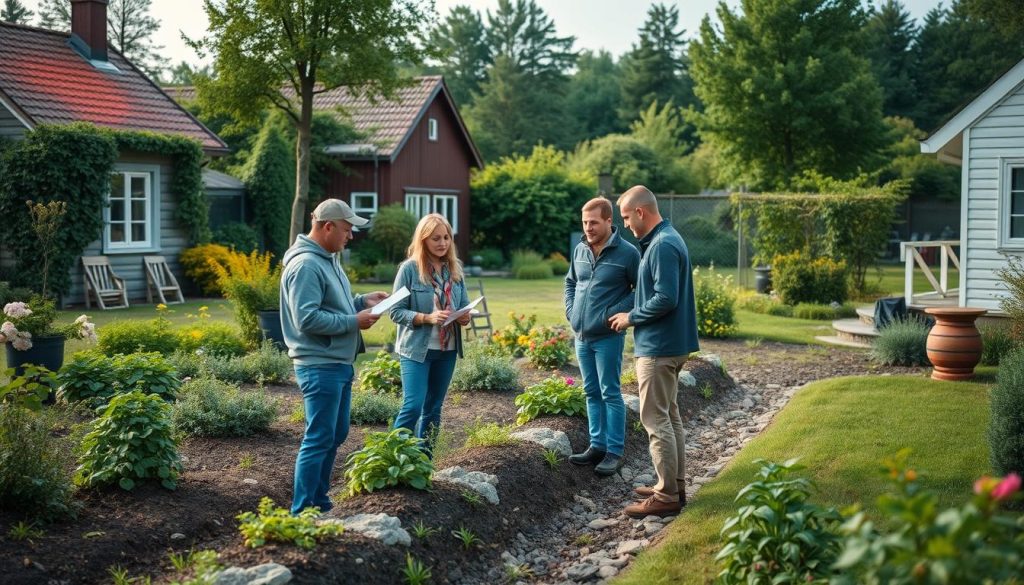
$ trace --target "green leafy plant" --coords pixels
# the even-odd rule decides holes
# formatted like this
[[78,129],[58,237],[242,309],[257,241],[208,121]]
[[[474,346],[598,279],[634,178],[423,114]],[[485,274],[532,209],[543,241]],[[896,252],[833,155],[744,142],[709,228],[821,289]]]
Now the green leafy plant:
[[400,396],[402,392],[401,369],[399,361],[386,351],[380,350],[375,358],[362,367],[359,373],[359,389],[370,392],[385,393]]
[[554,276],[552,267],[549,263],[541,261],[535,264],[526,264],[514,269],[514,275],[516,279],[525,280],[541,280],[550,278]]
[[16,524],[12,525],[7,534],[8,538],[13,541],[23,541],[34,542],[34,539],[39,539],[46,535],[44,531],[36,526],[35,522],[28,523],[20,521]]
[[303,402],[296,402],[288,416],[289,422],[297,424],[305,422],[305,413],[304,406]]
[[437,528],[430,527],[425,524],[422,519],[418,519],[412,526],[413,535],[417,537],[418,539],[423,540],[438,532]]
[[512,431],[511,427],[492,422],[485,422],[478,418],[465,428],[466,434],[465,448],[480,447],[502,446],[515,443],[517,440],[511,436]]
[[450,385],[451,389],[458,391],[477,391],[504,392],[514,390],[519,387],[519,369],[506,356],[490,354],[484,346],[474,345],[466,349],[465,358],[457,362],[456,368]]
[[456,530],[452,530],[452,535],[462,543],[463,547],[467,550],[480,544],[480,539],[471,531],[463,526],[460,526],[460,528]]
[[637,372],[634,367],[629,367],[622,373],[621,380],[621,384],[624,385],[634,384],[638,382]]
[[373,218],[373,222],[369,232],[369,239],[383,251],[385,263],[393,265],[400,260],[405,249],[411,240],[417,224],[417,218],[407,211],[403,205],[396,203],[381,207]]
[[433,472],[433,464],[422,449],[422,440],[410,435],[407,429],[394,429],[390,431],[367,433],[364,448],[350,454],[347,459],[345,474],[347,482],[346,494],[352,496],[365,492],[370,492],[391,486],[408,485],[417,489],[427,489],[430,485],[430,478]]
[[570,264],[566,257],[561,252],[552,252],[545,261],[551,268],[554,275],[564,275],[568,272]]
[[420,561],[413,558],[411,554],[407,552],[406,559],[406,564],[401,571],[405,582],[409,585],[422,585],[428,582],[432,576],[430,569]]
[[509,582],[514,582],[532,579],[535,575],[533,571],[528,564],[518,564],[506,563],[504,566],[505,579]]
[[723,567],[718,576],[718,582],[727,584],[826,583],[831,573],[831,565],[838,557],[840,549],[838,530],[842,517],[834,508],[824,509],[809,503],[812,485],[806,478],[792,477],[792,473],[804,468],[793,459],[781,464],[757,460],[761,466],[756,480],[740,490],[735,499],[740,505],[735,515],[727,519],[721,531],[725,545],[715,558]]
[[171,563],[177,572],[182,573],[193,568],[193,577],[181,582],[174,581],[171,585],[213,585],[213,575],[224,568],[218,562],[218,553],[214,550],[190,551],[186,554],[170,552],[168,556]]
[[290,543],[307,550],[315,548],[317,542],[326,538],[341,535],[344,530],[340,522],[317,523],[316,518],[319,514],[319,508],[313,507],[304,509],[297,515],[293,515],[285,508],[276,507],[272,499],[264,496],[259,504],[257,513],[247,512],[238,515],[239,530],[247,547],[256,548],[272,541]]
[[998,325],[984,325],[979,327],[982,338],[982,354],[981,363],[985,365],[1000,365],[1002,359],[1017,349],[1020,345],[1018,341],[1014,336],[1010,327]]
[[565,329],[560,327],[551,328],[547,327],[540,327],[531,329],[525,354],[531,364],[537,368],[550,369],[556,369],[565,365],[572,355],[571,337]]
[[271,383],[286,381],[291,374],[292,368],[291,360],[286,353],[275,348],[272,342],[264,341],[258,349],[243,356],[228,356],[212,354],[201,354],[176,352],[170,356],[169,360],[183,377],[207,376],[234,383]]
[[172,419],[175,430],[190,436],[225,437],[243,437],[266,431],[277,416],[279,402],[261,389],[243,392],[237,387],[225,382],[210,378],[197,378],[183,384],[180,400],[173,406]]
[[239,464],[239,468],[245,470],[251,469],[255,465],[256,457],[252,453],[246,452],[240,456]]
[[772,261],[773,273],[772,277],[774,290],[778,293],[784,303],[791,305],[802,303],[818,303],[845,302],[848,293],[846,264],[842,261],[837,261],[824,257],[813,257],[804,252],[797,251],[789,254],[776,256]]
[[881,330],[873,345],[871,352],[872,360],[885,365],[924,366],[930,363],[927,357],[926,349],[929,330],[927,325],[922,319],[913,316],[903,319],[895,320]]
[[131,354],[137,352],[157,352],[164,355],[169,355],[178,349],[179,337],[174,334],[170,321],[162,317],[149,320],[131,320],[115,321],[104,325],[99,329],[98,349],[109,357],[118,354]]
[[574,540],[574,544],[581,547],[586,546],[590,546],[594,544],[595,540],[592,534],[585,533],[580,535]]
[[997,374],[996,383],[991,392],[990,401],[991,412],[987,434],[990,453],[990,461],[995,472],[1001,474],[1024,473],[1024,409],[1024,350],[1017,350],[1004,357]]
[[472,506],[477,507],[482,506],[484,502],[483,498],[477,491],[466,489],[461,491],[461,497]]
[[561,461],[559,454],[556,450],[548,448],[550,449],[546,449],[541,453],[544,459],[549,468],[554,469],[560,465]]
[[710,400],[713,395],[713,388],[708,382],[702,385],[700,391],[701,395],[706,399]]
[[175,489],[177,478],[182,468],[172,430],[170,407],[159,395],[134,391],[113,397],[96,420],[92,423],[90,432],[83,439],[82,452],[75,478],[76,483],[89,487],[116,483],[123,489],[132,490],[138,481],[157,478],[166,489]]
[[168,401],[174,401],[181,384],[177,371],[171,361],[156,352],[148,353],[135,353],[110,357],[90,352],[80,352],[75,354],[70,362],[63,367],[57,378],[61,397],[70,402],[84,402],[92,408],[100,407],[112,396],[136,390],[149,394],[155,394]]
[[234,251],[247,254],[250,253],[258,248],[259,234],[251,227],[247,224],[239,222],[231,222],[222,226],[213,233],[213,241],[219,244],[222,244]]
[[56,375],[44,367],[26,364],[20,377],[15,375],[15,368],[9,368],[2,371],[3,375],[8,381],[0,386],[0,404],[14,408],[36,411],[40,410],[51,389],[56,386]]
[[258,325],[258,311],[279,309],[279,298],[281,265],[272,263],[271,254],[254,251],[248,255],[235,252],[229,252],[224,266],[211,260],[208,266],[217,274],[218,282],[226,298],[231,301],[243,338],[252,347],[258,347],[263,340],[261,331]]
[[736,329],[735,304],[736,297],[730,276],[723,275],[715,272],[713,266],[705,270],[699,269],[693,269],[694,291],[697,314],[697,322],[698,334],[702,337],[720,338],[727,337],[734,333]]
[[[183,352],[209,354],[225,356],[240,356],[245,354],[246,347],[237,329],[229,323],[209,321],[208,316],[199,318],[197,322],[179,328],[176,332],[178,339],[177,349]],[[202,306],[199,310],[201,315],[208,314],[203,312],[208,309]]]
[[762,337],[758,337],[754,338],[751,338],[744,341],[745,346],[750,349],[755,349],[759,348],[762,344],[764,340]]
[[585,413],[586,407],[585,394],[582,388],[576,385],[574,379],[568,378],[552,377],[526,388],[520,395],[516,396],[514,402],[518,409],[516,422],[521,425],[544,414],[575,416]]
[[352,423],[358,425],[384,424],[395,419],[402,405],[402,397],[389,393],[383,394],[360,389],[353,391],[350,410],[350,419]]
[[633,421],[632,426],[634,431],[639,432],[645,432],[645,428],[641,420],[637,419]]

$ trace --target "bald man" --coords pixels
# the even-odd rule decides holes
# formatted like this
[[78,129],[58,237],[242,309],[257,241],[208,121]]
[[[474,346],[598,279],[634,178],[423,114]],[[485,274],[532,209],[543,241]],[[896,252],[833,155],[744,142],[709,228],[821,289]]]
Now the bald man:
[[643,518],[649,515],[668,516],[677,514],[685,503],[685,434],[677,400],[678,375],[689,354],[698,350],[696,315],[691,268],[686,245],[679,233],[660,214],[655,196],[646,187],[638,185],[624,192],[617,201],[625,225],[639,240],[641,259],[637,278],[635,306],[631,311],[616,314],[609,319],[610,327],[619,332],[634,326],[636,371],[639,385],[641,421],[649,435],[650,449],[658,481],[653,487],[642,486],[634,489],[644,500],[625,508],[625,514],[635,518]]

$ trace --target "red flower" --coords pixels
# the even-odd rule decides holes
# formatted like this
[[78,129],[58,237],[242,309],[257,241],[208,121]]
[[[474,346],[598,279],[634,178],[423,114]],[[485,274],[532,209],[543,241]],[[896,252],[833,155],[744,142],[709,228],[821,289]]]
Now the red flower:
[[1010,473],[995,486],[991,493],[992,497],[997,501],[1002,501],[1009,498],[1021,488],[1021,477],[1015,473]]

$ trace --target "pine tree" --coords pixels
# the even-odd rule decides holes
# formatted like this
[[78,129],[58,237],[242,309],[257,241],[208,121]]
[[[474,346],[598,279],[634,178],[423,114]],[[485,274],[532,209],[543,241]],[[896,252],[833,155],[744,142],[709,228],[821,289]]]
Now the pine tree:
[[914,83],[915,65],[915,54],[912,46],[916,38],[917,30],[913,20],[899,0],[888,0],[877,10],[872,13],[865,28],[867,55],[871,62],[873,71],[883,91],[883,112],[885,116],[896,116],[913,118],[917,107],[917,94]]
[[27,9],[20,0],[4,0],[4,5],[2,10],[0,10],[0,20],[16,24],[28,24],[33,12]]
[[71,21],[71,3],[66,0],[41,0],[39,7],[40,26],[44,28],[55,30],[69,30]]
[[441,55],[437,69],[444,77],[453,98],[460,107],[468,106],[472,101],[473,95],[479,91],[480,85],[486,78],[486,69],[492,60],[486,41],[486,32],[480,14],[467,6],[460,5],[452,8],[445,20],[431,32],[430,44],[440,51]]
[[709,16],[702,21],[699,40],[691,42],[690,55],[696,95],[704,102],[705,112],[694,117],[703,138],[714,142],[732,179],[756,188],[788,188],[799,174],[810,170],[842,179],[856,174],[860,167],[871,165],[884,136],[881,112],[881,91],[862,55],[865,15],[858,0],[778,0],[771,2],[743,0],[741,13],[735,14],[724,4],[719,5],[720,30],[714,27]]
[[590,51],[584,51],[579,55],[575,74],[570,78],[565,99],[565,113],[570,121],[569,127],[574,130],[572,143],[588,140],[623,130],[624,126],[619,122],[618,115],[621,102],[620,83],[621,71],[610,53],[602,50],[596,54]]
[[679,7],[654,4],[649,8],[647,18],[640,30],[639,40],[623,58],[621,65],[623,71],[621,84],[622,100],[620,115],[622,122],[628,124],[634,120],[654,102],[665,104],[670,101],[684,108],[696,103],[688,70],[689,64],[685,52],[684,30],[679,27]]
[[568,70],[574,65],[577,54],[572,48],[576,37],[557,37],[554,23],[533,0],[503,0],[499,0],[495,13],[487,12],[488,27],[486,37],[490,52],[495,59],[500,56],[504,57],[521,71],[542,83],[561,81]]
[[979,19],[990,23],[1000,30],[1003,35],[1009,38],[1018,37],[1024,37],[1024,7],[1020,0],[966,0],[966,6],[971,15]]

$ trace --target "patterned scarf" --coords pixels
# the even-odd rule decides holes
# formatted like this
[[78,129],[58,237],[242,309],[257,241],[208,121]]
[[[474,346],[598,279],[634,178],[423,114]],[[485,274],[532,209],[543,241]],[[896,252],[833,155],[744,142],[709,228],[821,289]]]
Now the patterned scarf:
[[[451,309],[452,305],[452,285],[450,272],[447,264],[443,264],[439,272],[431,267],[431,272],[434,291],[439,309],[444,310]],[[439,338],[441,349],[448,350],[448,342],[454,329],[454,322],[447,326],[439,327]]]

